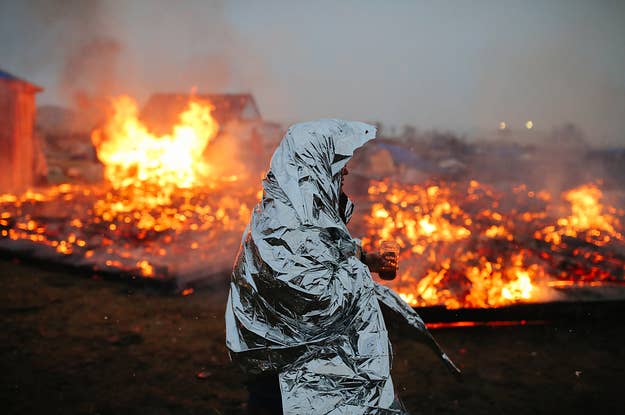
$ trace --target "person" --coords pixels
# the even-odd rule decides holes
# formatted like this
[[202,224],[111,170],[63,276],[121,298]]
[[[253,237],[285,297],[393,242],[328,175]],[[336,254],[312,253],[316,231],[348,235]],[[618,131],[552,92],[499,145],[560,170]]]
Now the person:
[[[366,264],[370,271],[378,273],[383,270],[389,270],[396,269],[397,265],[397,257],[391,253],[386,253],[383,255],[373,252],[367,254],[360,246],[360,261]],[[345,213],[348,203],[351,203],[348,197],[345,193],[343,189],[345,178],[349,173],[347,166],[342,167],[340,179],[339,213],[344,224],[348,225],[349,219]]]
[[375,127],[364,123],[339,120],[320,120],[291,126],[276,150],[263,183],[263,197],[253,211],[234,264],[225,316],[226,324],[226,343],[233,361],[244,369],[248,379],[249,413],[320,414],[401,414],[406,413],[396,398],[390,373],[392,355],[385,323],[381,311],[381,304],[404,318],[416,331],[420,338],[438,354],[452,371],[459,372],[430,334],[418,314],[393,291],[374,282],[366,262],[373,268],[392,265],[389,258],[363,254],[358,240],[351,237],[346,225],[353,211],[353,204],[342,190],[346,164],[356,150],[375,137]]

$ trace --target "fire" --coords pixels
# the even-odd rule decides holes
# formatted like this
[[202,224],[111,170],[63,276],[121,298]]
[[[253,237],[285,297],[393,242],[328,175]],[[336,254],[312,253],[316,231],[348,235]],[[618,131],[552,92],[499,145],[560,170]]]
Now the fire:
[[569,215],[558,220],[556,225],[551,225],[538,232],[538,237],[543,236],[545,240],[556,245],[560,244],[563,236],[574,237],[581,235],[587,241],[599,245],[605,245],[613,239],[623,240],[623,234],[617,231],[621,226],[617,217],[612,213],[608,212],[600,202],[603,197],[601,190],[595,185],[586,185],[566,192],[564,198],[571,204],[571,211]]
[[166,189],[173,186],[179,188],[189,188],[200,185],[202,180],[210,175],[210,167],[202,156],[207,145],[218,133],[218,123],[210,116],[214,107],[207,103],[192,98],[189,102],[188,107],[180,116],[179,123],[174,126],[171,134],[158,137],[150,133],[145,125],[139,121],[136,102],[128,96],[122,96],[112,101],[113,114],[105,126],[93,132],[92,139],[97,151],[98,157],[105,167],[105,176],[115,188],[153,184]]
[[[125,272],[137,277],[164,280],[179,275],[216,272],[230,267],[253,205],[262,197],[256,180],[252,186],[244,182],[245,170],[235,163],[236,158],[214,148],[225,140],[211,115],[212,105],[192,97],[169,134],[156,136],[139,120],[136,102],[127,96],[114,99],[109,121],[91,135],[98,155],[105,168],[105,185],[64,184],[18,195],[0,195],[0,249],[22,249],[99,272]],[[550,300],[555,292],[576,285],[625,281],[625,238],[621,219],[625,213],[609,206],[597,184],[583,185],[559,195],[521,185],[502,191],[474,180],[449,183],[444,181],[419,184],[392,184],[387,181],[372,181],[368,190],[367,214],[358,218],[365,250],[374,250],[379,240],[395,240],[401,249],[397,279],[388,283],[412,306],[479,307],[500,307],[516,303]],[[188,285],[178,291],[190,293]]]
[[[444,305],[448,308],[471,307],[497,307],[520,302],[542,301],[553,295],[552,288],[565,281],[575,284],[625,279],[625,259],[612,251],[596,252],[610,242],[625,243],[616,210],[600,205],[601,192],[596,185],[584,185],[564,193],[562,198],[567,207],[560,217],[550,217],[546,209],[553,196],[544,191],[528,191],[525,186],[519,186],[510,194],[501,194],[485,185],[472,181],[465,183],[443,183],[420,185],[405,185],[373,182],[368,191],[373,202],[364,221],[367,237],[362,239],[366,249],[374,249],[372,241],[394,239],[402,249],[397,280],[384,283],[393,287],[412,306]],[[582,246],[573,248],[562,241],[564,237],[575,238]],[[503,210],[502,205],[514,207]],[[517,206],[527,206],[523,211]]]
[[[134,213],[138,228],[161,230],[178,227],[185,218],[171,210],[161,210],[156,214],[149,211],[157,207],[171,205],[172,194],[178,190],[204,186],[217,181],[216,177],[211,177],[212,170],[204,155],[207,146],[216,137],[219,127],[210,112],[215,108],[209,103],[190,97],[186,110],[180,114],[178,123],[172,129],[172,133],[161,136],[157,136],[149,132],[147,127],[139,120],[136,102],[128,96],[122,96],[112,100],[112,113],[106,124],[92,133],[92,138],[99,160],[103,163],[105,176],[114,191],[95,203],[94,210],[97,216],[109,220],[121,213]],[[134,219],[126,215],[123,222],[128,223]]]
[[[139,277],[166,280],[173,274],[212,272],[206,265],[211,263],[217,270],[230,262],[240,241],[240,234],[258,197],[257,191],[239,180],[246,175],[233,156],[224,152],[222,147],[214,155],[211,150],[220,127],[210,114],[214,107],[209,103],[190,97],[188,104],[169,134],[156,136],[139,120],[137,106],[133,98],[122,96],[112,101],[112,113],[106,124],[91,134],[99,159],[103,164],[107,183],[103,185],[63,184],[19,195],[0,195],[0,248],[9,249],[31,242],[38,256],[49,258],[55,255],[58,260],[104,272],[125,272]],[[209,162],[211,155],[214,161],[228,158],[229,162],[216,167]]]
[[531,293],[534,288],[529,274],[527,271],[520,271],[517,275],[517,280],[512,281],[505,286],[502,290],[502,296],[507,300],[513,300],[522,299],[527,300],[531,299]]
[[154,268],[149,262],[145,260],[142,260],[137,262],[137,266],[140,270],[142,276],[147,277],[152,277],[154,274]]
[[[396,187],[391,189],[384,183],[380,183],[369,188],[369,195],[375,200],[381,198],[386,199],[387,203],[381,202],[372,205],[371,215],[372,219],[371,228],[377,228],[377,236],[382,240],[396,239],[401,248],[409,247],[415,253],[420,254],[424,252],[428,244],[434,242],[451,242],[464,239],[470,235],[470,231],[464,226],[465,221],[457,220],[461,212],[458,206],[451,203],[448,190],[433,185],[428,187],[414,186],[402,189]],[[397,228],[405,232],[406,241],[394,237],[394,232]],[[411,211],[408,207],[414,207]]]

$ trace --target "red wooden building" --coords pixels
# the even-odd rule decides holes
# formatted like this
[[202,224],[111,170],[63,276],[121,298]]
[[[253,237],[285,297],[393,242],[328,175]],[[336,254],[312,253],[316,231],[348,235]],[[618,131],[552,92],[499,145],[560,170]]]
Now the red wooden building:
[[37,150],[34,135],[35,107],[35,94],[43,90],[40,87],[20,79],[0,69],[0,194],[9,192],[13,193],[20,192],[33,185],[35,181],[36,155]]

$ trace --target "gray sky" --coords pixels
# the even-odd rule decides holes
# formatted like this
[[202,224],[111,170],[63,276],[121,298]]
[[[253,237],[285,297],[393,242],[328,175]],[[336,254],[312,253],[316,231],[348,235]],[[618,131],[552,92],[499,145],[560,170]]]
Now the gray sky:
[[153,91],[188,91],[194,86],[209,92],[253,91],[265,118],[285,122],[331,117],[376,121],[399,126],[410,122],[422,129],[439,128],[465,132],[495,128],[500,120],[518,130],[530,118],[540,130],[571,121],[582,127],[593,141],[625,144],[625,1],[559,0],[477,1],[237,1],[221,2],[199,1],[131,0],[86,1],[74,0],[0,0],[0,67],[46,88],[38,102],[71,105],[77,97],[128,93],[143,101]]

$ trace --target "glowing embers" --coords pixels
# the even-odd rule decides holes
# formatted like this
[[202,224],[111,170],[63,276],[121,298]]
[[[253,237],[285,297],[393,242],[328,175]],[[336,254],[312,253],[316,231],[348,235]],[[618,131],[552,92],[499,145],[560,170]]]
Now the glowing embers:
[[[210,114],[213,108],[209,103],[190,97],[187,108],[179,117],[179,123],[173,126],[171,134],[159,136],[150,133],[138,118],[138,111],[135,101],[127,96],[122,96],[112,101],[112,113],[104,127],[93,132],[92,137],[99,158],[105,167],[105,177],[112,183],[114,188],[133,186],[155,185],[162,191],[173,186],[179,188],[188,188],[200,185],[209,177],[211,168],[202,155],[208,144],[217,134],[219,126]],[[158,205],[160,200],[154,200]]]
[[249,218],[251,206],[256,202],[257,193],[236,183],[217,189],[196,188],[180,190],[171,196],[170,204],[142,210],[100,211],[99,206],[104,203],[113,204],[123,195],[102,186],[66,185],[52,187],[37,193],[30,192],[14,198],[3,197],[0,203],[0,248],[18,252],[24,251],[37,258],[83,267],[96,271],[123,272],[134,276],[164,280],[185,278],[196,279],[229,268],[239,243],[241,232]]
[[536,233],[536,237],[557,245],[561,244],[563,236],[574,237],[579,237],[590,243],[603,246],[613,240],[623,241],[622,228],[620,222],[616,216],[617,212],[613,207],[604,207],[601,202],[602,192],[595,184],[582,186],[564,193],[564,197],[570,204],[570,213],[557,220],[557,224],[548,226]]
[[31,251],[34,256],[95,270],[130,273],[139,277],[165,279],[194,274],[206,275],[229,268],[240,240],[240,234],[249,218],[251,206],[257,201],[257,194],[250,185],[238,180],[247,174],[233,150],[237,142],[230,136],[216,137],[219,126],[211,115],[212,105],[192,97],[169,134],[158,136],[153,134],[139,121],[135,101],[125,96],[113,100],[110,117],[103,127],[93,132],[92,137],[100,161],[104,164],[106,183],[95,185],[61,185],[21,195],[0,195],[0,249]]
[[564,193],[561,201],[554,201],[550,193],[528,191],[524,185],[504,194],[472,180],[467,183],[434,183],[422,185],[394,185],[384,182],[374,182],[369,189],[371,208],[365,220],[367,237],[363,240],[367,248],[372,249],[371,242],[386,239],[396,240],[402,248],[398,278],[388,283],[412,306],[443,305],[449,308],[470,307],[498,307],[520,302],[548,301],[557,298],[559,289],[568,285],[597,284],[607,281],[625,281],[625,258],[622,254],[625,244],[621,222],[617,219],[624,213],[600,204],[601,192],[596,185],[585,185]]

